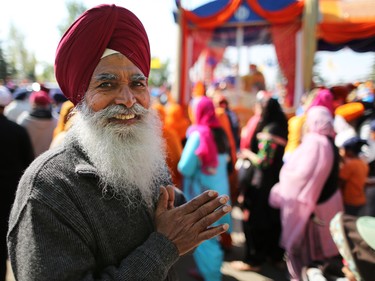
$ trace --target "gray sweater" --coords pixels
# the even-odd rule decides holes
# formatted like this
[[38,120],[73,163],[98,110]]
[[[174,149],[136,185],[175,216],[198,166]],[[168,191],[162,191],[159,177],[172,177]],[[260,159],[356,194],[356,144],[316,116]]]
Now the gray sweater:
[[15,202],[10,216],[9,229],[7,240],[10,259],[15,276],[18,281],[72,280],[177,280],[176,274],[170,269],[179,257],[177,249],[173,243],[160,233],[155,232],[152,214],[146,208],[141,206],[129,212],[121,200],[103,197],[102,192],[98,185],[98,177],[96,171],[80,148],[77,141],[72,140],[68,145],[44,153],[32,163],[23,176],[19,184]]

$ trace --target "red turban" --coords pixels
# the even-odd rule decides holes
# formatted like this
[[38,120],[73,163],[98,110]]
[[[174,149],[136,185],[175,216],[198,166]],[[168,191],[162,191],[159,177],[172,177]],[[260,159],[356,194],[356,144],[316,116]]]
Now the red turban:
[[65,33],[59,43],[56,54],[55,63],[55,75],[61,89],[65,96],[76,105],[82,100],[87,89],[93,73],[101,58],[106,48],[112,49],[119,52],[124,55],[142,71],[145,76],[149,76],[150,66],[150,48],[147,34],[141,21],[131,12],[123,7],[119,7],[114,5],[102,4],[84,12],[70,27]]
[[33,92],[30,96],[29,99],[30,103],[42,106],[44,106],[48,105],[52,103],[52,101],[49,96],[49,95],[46,91],[42,90],[41,90],[37,92]]

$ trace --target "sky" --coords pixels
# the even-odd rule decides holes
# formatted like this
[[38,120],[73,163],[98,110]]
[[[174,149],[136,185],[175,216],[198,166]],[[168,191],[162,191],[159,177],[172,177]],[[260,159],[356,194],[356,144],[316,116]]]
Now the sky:
[[[55,53],[60,37],[58,27],[67,17],[67,12],[65,0],[35,0],[31,1],[19,0],[3,0],[1,6],[3,12],[0,18],[0,41],[5,45],[11,23],[25,36],[25,46],[34,53],[39,61],[53,64]],[[178,39],[178,27],[174,20],[172,12],[175,8],[175,0],[123,0],[119,1],[93,0],[80,0],[88,8],[104,3],[112,3],[123,6],[134,12],[142,21],[149,36],[152,57],[158,57],[163,61],[169,60],[172,70],[176,68]],[[375,55],[371,53],[361,54],[346,49],[338,52],[318,52],[317,56],[320,62],[318,66],[319,71],[329,84],[355,81],[364,79],[368,76],[375,61]],[[240,74],[247,71],[247,61],[258,64],[271,81],[277,76],[275,64],[276,58],[273,46],[270,46],[257,46],[242,50],[242,65],[240,65]],[[186,8],[191,9],[208,1],[206,0],[187,0],[182,2]],[[233,62],[238,57],[233,49],[226,52],[226,56]]]
[[[35,53],[37,58],[45,62],[53,63],[55,53],[60,37],[58,29],[58,25],[62,24],[67,15],[67,10],[64,0],[35,0],[31,1],[19,0],[3,0],[1,5],[3,10],[8,11],[0,17],[0,38],[4,44],[8,34],[10,22],[25,36],[25,44],[29,49]],[[174,0],[135,0],[109,1],[98,0],[82,0],[81,2],[88,8],[104,3],[112,3],[123,6],[134,12],[140,19],[143,23],[149,36],[150,43],[152,47],[152,56],[159,56],[162,60],[172,55],[171,51],[177,43],[177,26],[174,22],[172,11],[174,7]]]

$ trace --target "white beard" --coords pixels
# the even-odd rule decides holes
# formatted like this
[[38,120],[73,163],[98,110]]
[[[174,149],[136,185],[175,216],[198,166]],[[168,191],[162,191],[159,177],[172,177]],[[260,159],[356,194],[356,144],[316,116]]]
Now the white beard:
[[[103,195],[110,196],[124,200],[129,207],[141,204],[143,200],[147,207],[152,207],[155,202],[155,193],[158,194],[157,183],[166,182],[170,179],[166,168],[164,140],[161,135],[161,124],[160,120],[153,111],[148,110],[137,104],[132,109],[125,109],[125,107],[117,105],[108,107],[98,112],[94,112],[89,109],[87,105],[83,103],[74,119],[74,123],[71,129],[76,136],[92,163],[96,168],[100,179],[103,190]],[[129,125],[117,124],[107,121],[116,114],[124,114],[130,112],[142,117],[136,124]]]

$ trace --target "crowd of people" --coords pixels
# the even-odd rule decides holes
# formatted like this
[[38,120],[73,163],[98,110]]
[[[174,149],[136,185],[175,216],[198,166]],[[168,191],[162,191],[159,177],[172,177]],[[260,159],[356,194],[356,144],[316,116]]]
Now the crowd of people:
[[[227,231],[230,225],[226,223],[214,223],[231,212],[228,196],[211,189],[203,191],[191,200],[186,200],[182,192],[174,186],[170,173],[167,168],[165,146],[161,130],[161,123],[151,105],[151,99],[147,81],[150,70],[150,47],[146,32],[138,17],[124,7],[102,4],[86,11],[74,22],[61,39],[56,53],[55,74],[58,84],[65,96],[74,106],[70,126],[59,126],[60,132],[66,132],[59,144],[43,152],[33,147],[33,161],[30,165],[13,168],[23,171],[18,186],[11,185],[8,190],[13,196],[17,187],[9,218],[7,245],[10,262],[16,280],[177,280],[174,265],[181,256],[193,250],[200,244]],[[50,106],[30,110],[29,119],[39,116],[43,121],[51,120]],[[50,101],[43,89],[29,95],[31,101],[41,101],[44,106]],[[8,92],[2,93],[2,107],[6,107],[11,98]],[[51,141],[54,131],[47,129]],[[4,159],[5,166],[10,164],[9,159]],[[35,152],[41,153],[35,158]]]
[[[222,281],[221,269],[226,252],[232,249],[231,233],[233,228],[231,206],[239,206],[242,216],[242,228],[245,237],[244,260],[231,262],[231,266],[237,270],[261,272],[264,264],[269,263],[277,269],[287,269],[290,280],[312,280],[329,275],[360,281],[375,276],[375,120],[374,91],[371,87],[355,86],[317,87],[304,96],[295,116],[288,118],[279,99],[267,91],[264,76],[251,64],[251,75],[243,80],[254,99],[253,113],[243,126],[226,93],[218,88],[210,93],[202,80],[192,84],[192,97],[187,109],[183,109],[166,87],[160,96],[151,98],[147,80],[150,70],[150,48],[146,31],[136,15],[124,8],[113,5],[99,5],[83,13],[63,35],[56,53],[55,72],[61,93],[57,93],[42,84],[38,90],[20,86],[12,92],[4,86],[0,86],[0,140],[3,158],[0,172],[6,193],[6,204],[2,204],[0,280],[5,280],[6,269],[5,260],[9,257],[16,280],[88,280],[178,280],[174,267],[180,256],[192,252],[198,270],[189,273],[196,278],[207,281]],[[366,259],[356,251],[355,243],[361,243]],[[355,236],[348,235],[349,229]]]

